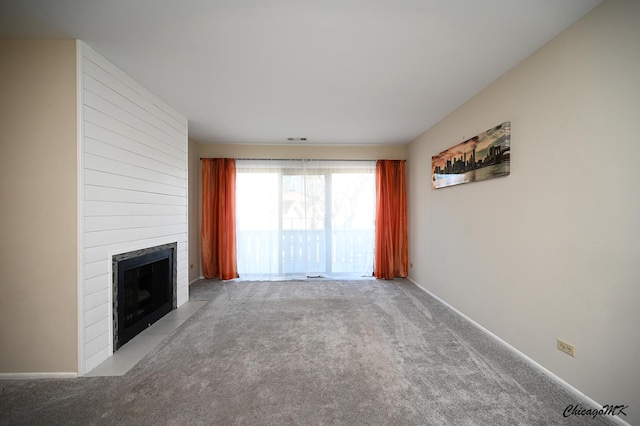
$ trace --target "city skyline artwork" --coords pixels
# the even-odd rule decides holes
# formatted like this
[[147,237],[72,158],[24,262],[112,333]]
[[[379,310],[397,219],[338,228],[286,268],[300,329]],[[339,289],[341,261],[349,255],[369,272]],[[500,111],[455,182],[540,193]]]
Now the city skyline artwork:
[[510,133],[511,127],[510,122],[503,122],[497,126],[450,148],[432,157],[432,185],[434,189],[509,175],[510,171]]

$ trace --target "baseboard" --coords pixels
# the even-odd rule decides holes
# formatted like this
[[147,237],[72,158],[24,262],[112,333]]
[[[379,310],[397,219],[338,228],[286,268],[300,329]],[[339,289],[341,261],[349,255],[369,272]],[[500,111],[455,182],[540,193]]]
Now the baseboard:
[[190,282],[189,281],[189,286],[190,286],[194,283],[200,280],[204,279],[204,277],[199,277],[195,279]]
[[48,379],[60,379],[77,378],[79,373],[73,372],[43,372],[41,373],[0,373],[0,380],[25,380]]
[[[455,312],[463,318],[482,331],[497,341],[538,370],[573,394],[583,399],[594,408],[601,409],[603,406],[546,368],[537,362],[490,331],[485,328],[475,321],[419,284],[411,278],[407,277],[408,280],[435,299]],[[618,416],[607,416],[607,418],[622,426],[632,426]]]

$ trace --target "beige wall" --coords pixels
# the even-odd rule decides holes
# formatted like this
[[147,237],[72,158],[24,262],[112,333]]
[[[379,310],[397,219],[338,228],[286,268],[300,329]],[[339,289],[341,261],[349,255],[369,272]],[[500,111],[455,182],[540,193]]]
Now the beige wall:
[[[581,391],[602,404],[627,404],[632,415],[624,419],[633,424],[640,423],[640,308],[640,166],[640,2],[618,0],[606,2],[407,146],[409,215],[411,278]],[[511,121],[511,176],[435,190],[430,185],[430,157],[503,121]],[[556,350],[556,337],[576,345],[575,359]]]
[[260,145],[238,144],[199,144],[200,157],[217,158],[249,158],[286,159],[305,159],[350,160],[355,159],[366,160],[389,159],[405,159],[405,146],[329,146],[307,145]]
[[200,226],[200,196],[199,192],[200,184],[200,166],[198,144],[193,140],[189,138],[188,151],[189,149],[188,164],[188,197],[189,203],[188,207],[189,235],[189,275],[188,279],[190,283],[200,278],[200,238],[199,234]]
[[0,373],[41,372],[77,372],[77,336],[77,273],[76,244],[77,226],[76,47],[75,41],[13,40],[1,39],[0,44],[0,192],[1,196],[0,259],[0,284],[2,291],[0,308]]

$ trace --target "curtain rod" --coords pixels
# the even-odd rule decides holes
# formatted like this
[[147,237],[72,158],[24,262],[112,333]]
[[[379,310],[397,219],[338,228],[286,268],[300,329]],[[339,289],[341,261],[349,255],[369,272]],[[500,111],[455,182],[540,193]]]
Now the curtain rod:
[[[267,160],[284,161],[364,161],[378,161],[378,159],[367,160],[365,159],[285,159],[263,158],[235,158],[235,160],[252,160],[263,161]],[[206,159],[219,158],[221,157],[200,157],[200,160]],[[398,161],[406,161],[404,160],[395,160]]]

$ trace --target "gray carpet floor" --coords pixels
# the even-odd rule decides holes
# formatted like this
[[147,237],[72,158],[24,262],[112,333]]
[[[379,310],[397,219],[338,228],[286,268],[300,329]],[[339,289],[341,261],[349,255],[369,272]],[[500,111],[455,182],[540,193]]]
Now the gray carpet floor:
[[569,404],[589,406],[407,280],[373,280],[351,281],[310,280],[279,282],[234,282],[200,281],[190,287],[190,299],[210,301],[124,376],[0,382],[0,424],[255,425],[585,425],[614,424],[606,417],[562,416]]

